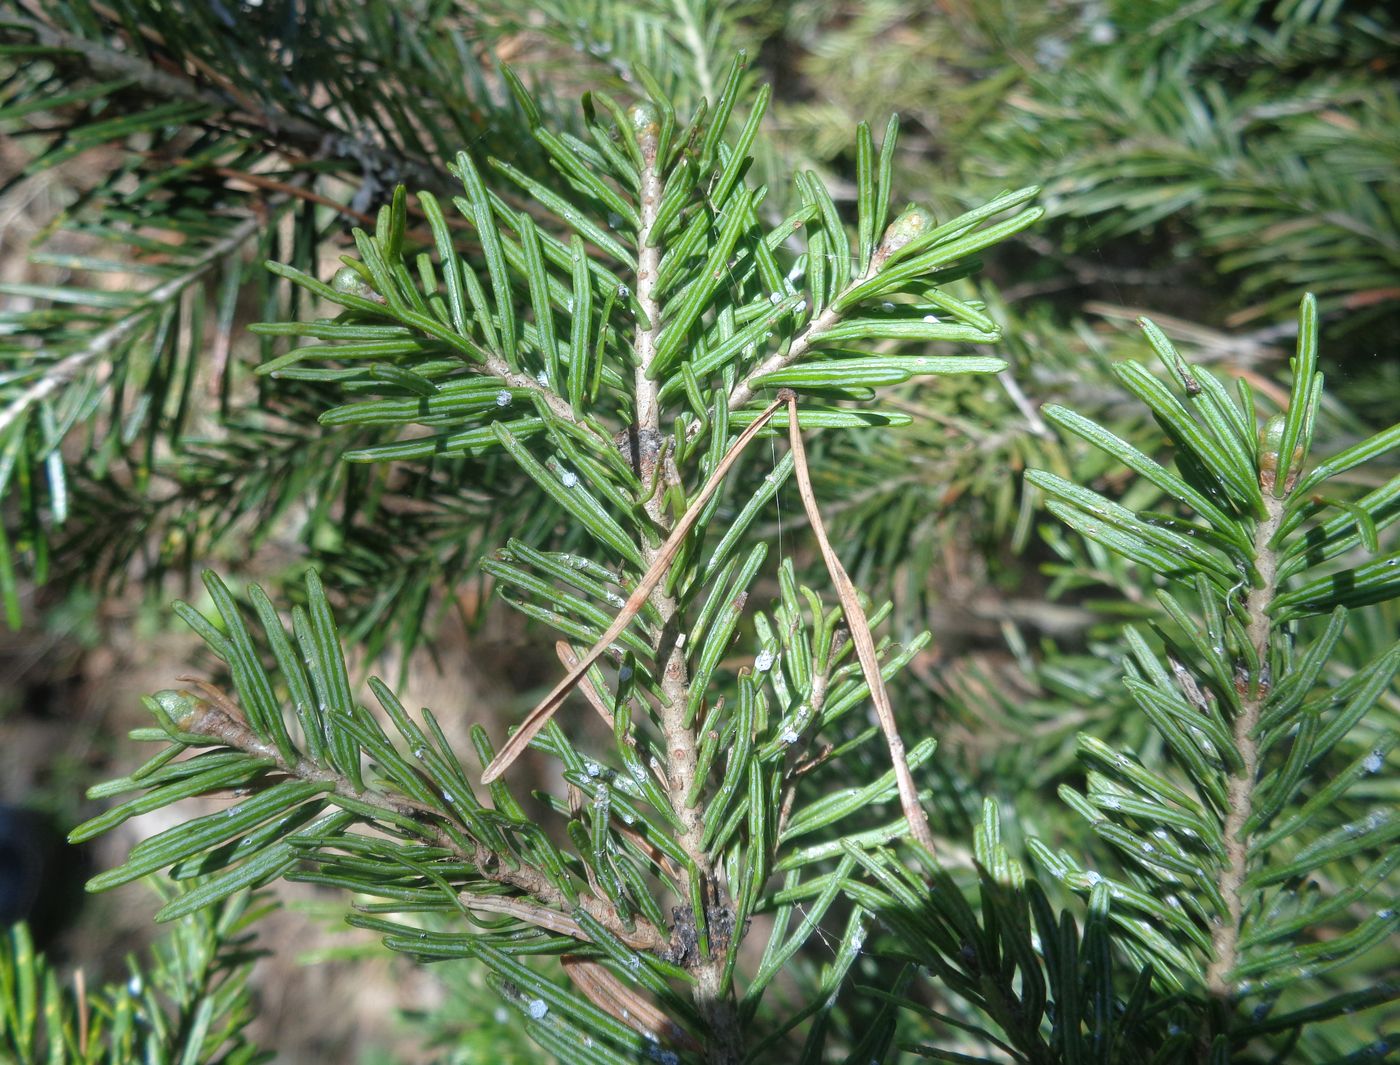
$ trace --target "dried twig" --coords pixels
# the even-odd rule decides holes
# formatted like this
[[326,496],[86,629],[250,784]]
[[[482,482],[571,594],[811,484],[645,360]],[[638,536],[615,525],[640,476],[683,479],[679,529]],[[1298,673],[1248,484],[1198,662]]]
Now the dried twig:
[[[467,892],[463,892],[458,896],[461,903],[472,910],[509,916],[538,928],[574,938],[582,942],[592,942],[594,938],[584,931],[573,917],[520,898]],[[614,933],[626,945],[641,948],[654,948],[654,939],[647,935],[632,935],[624,930]]]
[[649,1000],[625,985],[603,965],[578,955],[564,955],[561,959],[562,966],[572,982],[591,1002],[633,1030],[652,1040],[662,1040],[687,1051],[701,1051],[701,1045],[695,1038]]
[[88,1050],[89,1038],[89,1009],[84,968],[80,966],[75,972],[73,977],[76,1002],[76,1009],[79,1027],[78,1040],[79,1053],[86,1059]]
[[[578,683],[581,692],[609,729],[614,728],[614,714],[587,675],[581,677]],[[555,649],[562,665],[568,670],[574,670],[579,662],[578,655],[566,640],[556,641]]]
[[932,855],[936,853],[935,844],[908,765],[903,742],[899,734],[892,706],[881,674],[869,623],[854,586],[828,540],[811,483],[798,423],[796,396],[788,390],[786,398],[789,410],[789,436],[800,495],[821,552],[840,599],[881,726],[884,731],[894,771],[902,808],[913,838]]

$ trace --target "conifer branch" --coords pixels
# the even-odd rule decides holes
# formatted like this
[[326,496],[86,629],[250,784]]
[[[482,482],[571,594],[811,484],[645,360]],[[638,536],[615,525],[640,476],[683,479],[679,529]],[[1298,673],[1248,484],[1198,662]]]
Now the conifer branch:
[[775,352],[737,382],[727,398],[730,411],[739,410],[751,401],[758,387],[755,383],[764,376],[796,364],[805,357],[822,335],[839,323],[844,314],[839,305],[843,297],[878,274],[891,254],[901,246],[902,241],[892,233],[887,233],[863,271],[852,279],[828,305],[794,337],[786,349]]
[[[672,806],[683,827],[678,840],[691,865],[682,875],[685,881],[693,877],[700,883],[681,885],[688,897],[703,899],[705,920],[720,908],[732,909],[731,901],[721,897],[722,890],[704,842],[704,801],[690,805],[689,797],[695,793],[698,758],[697,724],[693,727],[686,722],[689,692],[687,661],[677,599],[666,593],[664,580],[657,583],[649,597],[663,624],[658,639],[658,659],[664,659],[660,680],[664,702],[660,710],[667,755],[667,780]],[[661,160],[658,156],[658,127],[654,120],[639,131],[638,140],[643,158],[638,246],[637,301],[646,320],[638,324],[636,337],[635,422],[639,476],[649,488],[646,466],[651,465],[651,477],[665,484],[667,463],[661,455],[659,386],[649,375],[661,327],[661,307],[655,291],[661,256],[660,242],[653,230],[662,196]],[[696,959],[694,1000],[707,1024],[712,1065],[738,1065],[744,1049],[732,990],[723,983],[725,950],[711,938],[709,951]],[[664,529],[670,526],[664,511],[663,489],[648,492],[646,508],[650,518]],[[647,564],[653,563],[659,551],[642,545]]]
[[1248,872],[1250,836],[1244,829],[1253,811],[1253,798],[1259,770],[1259,755],[1256,731],[1271,688],[1270,657],[1273,622],[1269,612],[1277,592],[1278,557],[1272,542],[1286,513],[1287,495],[1277,499],[1273,490],[1273,473],[1265,461],[1260,478],[1266,517],[1257,524],[1253,537],[1254,563],[1260,579],[1245,598],[1246,633],[1258,664],[1259,674],[1251,679],[1248,691],[1242,693],[1241,711],[1233,723],[1233,739],[1243,765],[1226,782],[1229,804],[1222,830],[1228,860],[1220,871],[1217,887],[1227,906],[1227,918],[1215,927],[1212,934],[1213,956],[1206,975],[1206,984],[1212,995],[1225,1000],[1234,992],[1233,973],[1237,963],[1244,908],[1243,888]]
[[483,354],[483,365],[489,373],[505,382],[509,387],[534,393],[548,408],[551,415],[571,424],[578,426],[598,435],[597,429],[577,417],[568,401],[552,387],[543,383],[534,376],[511,368],[503,358],[488,351]]
[[[254,215],[239,224],[225,237],[215,243],[183,272],[144,293],[141,306],[96,334],[78,350],[65,356],[42,372],[40,377],[0,412],[0,435],[23,417],[30,408],[48,398],[149,323],[152,307],[167,303],[214,270],[221,261],[234,254],[247,242],[266,229],[266,218]],[[273,212],[279,209],[288,201],[280,196],[268,205]]]
[[[638,325],[635,339],[636,365],[634,374],[635,428],[639,438],[638,453],[648,444],[643,440],[644,434],[660,434],[659,384],[649,377],[661,328],[660,318],[661,306],[656,294],[661,252],[660,235],[653,231],[663,192],[662,161],[657,158],[659,130],[654,116],[647,115],[647,124],[639,131],[638,143],[643,155],[639,206],[638,261],[636,284],[636,299],[647,321]],[[654,520],[661,521],[659,495],[653,492],[648,498],[648,510]]]
[[[1299,474],[1316,430],[1338,427],[1315,366],[1316,305],[1306,300],[1291,400],[1265,367],[1242,370],[1287,324],[1241,339],[1166,329],[1227,363],[1215,376],[1187,362],[1146,322],[1166,375],[1131,360],[1112,369],[1139,404],[1105,399],[1095,372],[1123,352],[1105,333],[1065,343],[1058,313],[1031,320],[990,285],[963,286],[981,253],[1040,219],[1028,186],[942,223],[916,205],[890,223],[890,201],[932,181],[897,177],[897,120],[879,145],[861,121],[852,156],[783,151],[803,109],[762,89],[744,121],[747,60],[716,63],[745,25],[741,8],[699,0],[552,0],[526,15],[487,8],[469,44],[446,9],[331,2],[284,24],[265,7],[188,6],[178,28],[125,0],[1,0],[0,41],[24,66],[0,105],[7,131],[40,114],[38,169],[98,146],[121,162],[64,226],[124,248],[111,260],[56,246],[50,265],[121,272],[135,247],[152,289],[95,295],[96,323],[75,281],[5,287],[56,307],[20,311],[0,429],[16,446],[0,476],[12,521],[0,536],[0,601],[26,588],[13,563],[96,544],[111,557],[159,542],[155,572],[207,552],[210,538],[313,507],[305,542],[343,594],[375,601],[341,630],[317,576],[287,627],[267,596],[205,578],[219,616],[177,608],[227,669],[236,700],[211,687],[150,699],[161,754],[92,797],[136,793],[73,831],[76,842],[195,795],[240,798],[143,840],[93,891],[166,870],[197,885],[162,913],[171,919],[290,875],[376,897],[350,919],[414,960],[469,957],[519,1014],[498,1031],[566,1062],[948,1059],[1098,1062],[1102,1058],[1352,1060],[1357,1009],[1400,998],[1361,954],[1395,936],[1396,821],[1377,777],[1400,744],[1392,695],[1400,652],[1385,627],[1347,617],[1398,595],[1396,481],[1374,460],[1400,448],[1397,425]],[[973,200],[958,155],[1013,188],[1055,175],[1051,235],[1020,239],[1079,285],[1146,284],[1190,271],[1075,250],[1185,218],[1197,248],[1239,278],[1253,315],[1314,273],[1363,334],[1394,287],[1382,116],[1362,40],[1338,81],[1229,92],[1218,44],[1183,41],[1200,88],[1169,94],[1161,47],[1191,22],[1163,22],[1149,45],[1071,46],[1074,87],[1033,46],[1065,43],[1063,18],[1016,28],[1030,52],[968,109],[955,71],[913,155],[939,159],[939,201]],[[564,634],[563,678],[500,747],[471,725],[489,802],[433,713],[412,714],[376,679],[377,709],[357,701],[343,648],[418,642],[427,616],[506,535],[484,569],[509,602]],[[955,648],[918,662],[928,635],[877,645],[864,609],[894,585],[940,591],[982,568],[962,525],[984,547],[1015,522],[1019,548],[1043,532],[1055,592],[1109,584],[1146,624],[1121,626],[1122,688],[1095,631],[1093,658],[1017,638],[1018,611],[998,611],[1016,668],[1004,688]],[[623,100],[591,92],[580,122],[561,122],[492,56],[509,21],[514,56],[543,37],[566,42],[621,76]],[[831,48],[786,60],[821,105],[849,92],[853,122],[889,104],[884,57],[922,38],[878,12],[846,20],[853,76],[817,78]],[[251,305],[263,307],[264,408],[228,376],[214,443],[190,437],[209,373]],[[719,499],[726,477],[783,406],[790,441],[750,498]],[[800,550],[771,565],[773,499],[790,476],[829,572]],[[1309,9],[1251,20],[1252,41],[1292,34],[1329,55],[1354,23]],[[464,145],[525,191],[499,190],[467,159],[454,218],[392,186],[455,192],[434,163]],[[911,662],[970,727],[946,730],[937,753],[926,704],[882,683]],[[1003,846],[995,801],[963,839],[965,795],[991,782],[1030,816]],[[517,799],[504,772],[530,746],[557,766],[566,786]],[[93,482],[143,446],[176,495]],[[550,723],[575,686],[610,727],[611,747]],[[247,242],[260,241],[302,291],[289,301],[240,270]],[[365,223],[346,277],[318,279],[337,233],[332,210]],[[183,1041],[221,990],[195,976],[171,1015]],[[1129,472],[1070,475],[1074,457],[1046,427],[1081,438]],[[918,376],[997,373],[1006,388],[949,385],[940,395],[889,392]],[[805,463],[798,416],[825,436],[822,514]],[[766,226],[757,220],[795,154],[816,160]],[[96,387],[105,439],[80,442],[69,417]],[[1268,407],[1286,408],[1284,462],[1253,437]],[[959,61],[1005,27],[951,19]],[[918,632],[927,618],[920,593],[896,597],[893,632]],[[1033,284],[1005,260],[993,275],[1031,293],[1065,286],[1039,267]],[[1089,824],[1078,835],[1042,803],[1047,783]],[[928,345],[1000,342],[1006,357],[967,359]],[[1023,849],[1075,899],[1045,892],[1016,859]],[[219,291],[215,355],[205,355],[205,288]],[[1040,503],[1078,535],[1068,539],[1036,519]],[[102,1046],[100,1005],[77,1045]],[[1086,767],[1082,794],[1065,777],[1076,750]],[[902,424],[920,420],[898,443],[868,427]],[[347,206],[322,179],[360,185]],[[948,790],[923,810],[916,781]],[[215,1057],[190,1041],[171,1060]],[[1129,25],[1113,7],[1095,30]]]
[[487,785],[498,778],[515,760],[559,708],[565,696],[584,679],[587,669],[595,663],[622,633],[645,604],[651,601],[666,575],[667,569],[696,523],[707,502],[722,485],[729,470],[781,403],[776,399],[735,441],[663,544],[655,549],[645,548],[644,555],[649,559],[648,568],[609,626],[591,649],[580,658],[575,657],[567,675],[532,709],[483,771],[482,782]]
[[[140,56],[117,50],[80,34],[60,29],[40,18],[16,14],[6,16],[5,28],[27,33],[42,47],[79,56],[87,72],[100,77],[128,79],[136,86],[156,97],[202,104],[218,112],[228,112],[243,105],[226,95],[198,86],[189,79],[160,68]],[[244,116],[249,121],[261,121],[268,132],[303,139],[311,137],[319,141],[320,131],[309,123],[269,112]]]
[[[522,891],[545,905],[539,906],[523,900],[510,900],[509,910],[498,899],[478,905],[477,896],[467,893],[463,898],[465,905],[509,914],[537,927],[590,939],[566,913],[570,902],[541,872],[523,864],[513,869],[503,865],[481,844],[467,850],[448,832],[424,818],[441,817],[441,811],[403,796],[392,796],[358,787],[341,774],[306,757],[288,760],[274,744],[260,738],[243,720],[238,708],[213,685],[190,678],[194,682],[209,699],[198,711],[179,723],[188,733],[214,739],[231,748],[271,761],[281,772],[300,780],[325,785],[332,793],[361,805],[377,808],[392,816],[409,817],[421,825],[425,837],[460,859],[471,863],[482,878]],[[629,946],[660,953],[666,950],[670,940],[644,918],[637,916],[629,929],[611,904],[594,896],[582,895],[577,905]]]
[[701,97],[712,102],[716,99],[717,86],[711,64],[711,53],[705,42],[703,29],[696,17],[696,10],[684,0],[673,0],[676,16],[681,26],[681,37],[693,60],[693,68],[696,79],[696,88]]
[[[807,325],[791,342],[785,351],[776,352],[752,370],[734,386],[728,397],[728,404],[731,411],[740,409],[751,401],[758,387],[755,383],[758,378],[797,363],[811,348],[816,339],[840,320],[841,315],[833,303]],[[856,280],[864,281],[868,274]]]
[[439,169],[358,136],[323,126],[283,110],[252,101],[225,80],[221,91],[203,87],[190,78],[163,69],[142,56],[117,50],[83,35],[58,28],[44,19],[27,14],[6,15],[4,30],[30,34],[39,46],[80,57],[85,72],[96,77],[127,79],[150,95],[163,100],[180,100],[204,106],[240,128],[258,133],[269,145],[293,153],[309,161],[348,163],[373,175],[395,175],[429,188],[446,188]]

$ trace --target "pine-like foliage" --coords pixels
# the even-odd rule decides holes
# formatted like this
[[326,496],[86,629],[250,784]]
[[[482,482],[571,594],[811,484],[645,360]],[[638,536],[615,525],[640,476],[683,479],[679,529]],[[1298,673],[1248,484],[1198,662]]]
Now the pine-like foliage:
[[[48,1062],[52,1065],[126,1065],[138,1061],[161,1065],[193,1065],[206,1062],[224,1065],[249,1065],[272,1058],[247,1040],[245,1030],[256,1014],[247,979],[258,954],[251,946],[257,921],[269,908],[245,892],[200,910],[176,926],[154,947],[148,960],[127,958],[128,980],[90,989],[78,974],[71,989],[62,985],[52,964],[36,951],[25,925],[12,925],[0,943],[0,1057],[8,1063]],[[179,891],[168,886],[161,889],[173,899]]]
[[[1042,402],[1065,403],[1149,446],[1134,413],[1103,380],[1112,359],[1132,357],[1134,318],[1147,313],[1189,354],[1245,373],[1270,372],[1293,325],[1289,311],[1304,290],[1318,293],[1326,356],[1350,371],[1333,377],[1333,391],[1374,430],[1395,421],[1396,372],[1392,361],[1375,357],[1400,342],[1400,264],[1395,219],[1400,216],[1394,5],[1359,3],[1137,3],[1114,0],[932,5],[880,0],[853,12],[845,4],[806,0],[784,11],[770,42],[796,80],[775,107],[786,137],[838,186],[854,167],[841,129],[896,98],[912,151],[899,172],[903,188],[927,190],[935,210],[949,210],[1004,185],[1042,183],[1046,221],[1013,239],[1033,255],[994,254],[990,274],[1002,291],[982,291],[1008,328],[999,352],[1011,363],[1009,394],[971,392],[928,404],[969,439],[913,427],[930,462],[919,470],[891,460],[863,463],[850,525],[883,566],[897,565],[914,613],[948,600],[937,588],[961,580],[974,603],[1024,579],[993,544],[1032,542],[1036,502],[997,470],[1045,465],[1062,471],[1068,458],[1035,412]],[[1058,635],[1065,625],[1026,604],[1006,610],[980,612]],[[987,557],[988,574],[938,569],[950,549]],[[959,521],[922,521],[949,495],[968,501]],[[1366,434],[1333,406],[1327,435]],[[840,470],[856,459],[844,448],[832,464]]]
[[[1014,2],[916,10],[896,0],[867,4],[857,18],[844,18],[841,4],[806,0],[787,17],[782,36],[813,92],[784,110],[815,158],[837,160],[845,147],[832,131],[894,93],[929,150],[910,176],[949,178],[973,190],[1033,173],[1044,185],[1049,224],[1027,238],[1047,260],[1035,277],[1018,277],[1039,292],[1086,289],[1101,299],[1120,288],[1167,311],[1185,306],[1268,330],[1306,288],[1317,289],[1322,310],[1350,309],[1325,323],[1352,344],[1361,328],[1396,336],[1397,195],[1395,12],[1386,4],[1234,1],[1206,4],[1080,0],[1057,4]],[[1151,292],[1168,283],[1175,293]]]
[[[892,769],[867,784],[820,795],[839,755],[881,737],[857,718],[875,668],[892,673],[918,648],[875,647],[848,581],[836,580],[847,618],[780,569],[781,596],[770,615],[745,609],[769,548],[751,530],[785,480],[808,473],[796,449],[736,493],[722,492],[746,441],[764,427],[847,429],[908,421],[900,412],[838,404],[915,375],[995,371],[1004,364],[987,356],[864,354],[871,342],[993,342],[998,330],[979,308],[944,291],[978,250],[1035,221],[1028,188],[938,225],[915,205],[887,225],[895,123],[877,151],[868,128],[857,132],[862,168],[854,244],[822,184],[799,174],[797,210],[773,226],[759,221],[764,192],[746,176],[767,93],[735,120],[743,68],[735,62],[715,104],[679,117],[659,88],[626,110],[601,93],[585,99],[585,139],[553,132],[520,86],[516,95],[559,175],[548,184],[495,160],[493,182],[512,182],[532,199],[531,211],[512,209],[469,153],[458,153],[456,217],[471,226],[485,264],[464,262],[437,196],[417,194],[422,227],[412,231],[402,188],[330,284],[288,265],[272,268],[342,312],[335,318],[259,325],[260,334],[311,339],[261,368],[273,379],[335,383],[348,400],[321,415],[325,424],[426,428],[346,455],[352,461],[421,460],[470,483],[482,456],[503,453],[570,520],[574,551],[540,550],[549,530],[528,526],[485,566],[514,604],[562,632],[561,661],[593,663],[579,683],[616,738],[612,756],[580,749],[551,721],[535,742],[560,762],[565,792],[535,796],[558,820],[543,822],[499,775],[510,770],[479,726],[472,737],[491,784],[483,794],[431,713],[416,721],[381,682],[370,681],[384,721],[354,698],[329,606],[314,574],[288,631],[267,597],[253,589],[256,635],[222,582],[207,577],[218,620],[180,609],[231,670],[236,702],[210,688],[152,700],[168,748],[121,785],[144,793],[78,829],[80,839],[182,797],[232,787],[252,797],[144,842],[93,887],[112,886],[171,866],[177,876],[214,875],[162,911],[167,918],[288,873],[381,898],[351,920],[382,932],[390,946],[424,958],[470,957],[485,963],[540,1044],[566,1060],[601,1061],[702,1050],[712,1062],[739,1062],[754,1031],[810,1017],[842,984],[836,969],[794,1010],[766,1008],[765,990],[838,900],[856,861],[842,819],[896,796],[914,802],[910,774],[934,753],[928,738],[907,753],[891,734]],[[769,916],[757,964],[739,965],[751,922]],[[531,955],[554,956],[572,991],[521,960]],[[729,658],[741,621],[755,626],[743,665]],[[803,400],[764,406],[765,390],[800,389]],[[857,956],[863,920],[849,918],[847,964]],[[535,733],[559,700],[551,696],[515,743]],[[869,837],[884,844],[920,826],[893,824]],[[628,626],[608,625],[629,591]]]
[[[84,243],[51,258],[54,284],[13,287],[0,431],[6,531],[0,576],[13,615],[21,569],[41,577],[56,556],[189,568],[230,542],[294,531],[317,565],[284,594],[205,574],[209,608],[176,607],[221,663],[222,677],[149,699],[158,754],[93,797],[136,794],[75,830],[76,841],[196,795],[233,801],[142,842],[93,889],[167,872],[184,885],[160,916],[197,922],[278,877],[309,880],[354,896],[349,919],[411,958],[440,963],[467,997],[488,981],[522,1033],[560,1061],[1342,1062],[1392,1056],[1395,820],[1397,426],[1373,435],[1322,392],[1317,301],[1304,299],[1289,388],[1252,363],[1288,323],[1239,344],[1210,334],[1190,363],[1171,343],[1190,323],[1143,324],[1162,371],[1136,360],[1141,344],[1023,304],[1028,294],[1117,281],[1164,293],[1171,274],[1098,269],[1136,243],[1175,240],[1241,284],[1218,303],[1258,317],[1315,282],[1329,327],[1383,321],[1389,254],[1385,126],[1333,108],[1386,92],[1361,78],[1389,24],[1336,5],[1220,5],[1193,22],[1145,5],[1080,12],[955,10],[911,36],[898,3],[836,18],[819,2],[742,24],[727,5],[553,2],[539,17],[488,5],[477,23],[449,4],[202,9],[187,23],[155,31],[159,7],[125,0],[42,12],[12,1],[0,24],[11,57],[0,121],[24,124],[38,174],[77,148],[114,145],[123,165],[72,209],[66,237],[132,247],[153,285],[135,296],[82,280],[133,267]],[[509,737],[444,719],[479,707],[411,711],[377,678],[361,693],[346,660],[420,640],[429,610],[473,573],[558,639],[561,681]],[[1012,653],[996,668],[928,646],[929,609],[991,580],[1025,587],[991,608]],[[807,110],[779,100],[726,51],[738,37],[811,45],[801,70],[846,69]],[[612,80],[566,109],[489,59],[476,33],[514,49],[544,41],[597,65],[521,64],[549,84]],[[905,80],[913,122],[857,123],[925,44],[937,54],[937,111]],[[1005,283],[1013,241],[1038,257],[1005,295],[975,276],[984,252]],[[257,372],[232,353],[238,308],[259,307]],[[1304,44],[1347,62],[1331,82],[1292,65]],[[792,166],[792,138],[811,114],[819,172]],[[1033,187],[999,193],[985,179],[1051,177],[1048,226]],[[1265,59],[1287,68],[1294,97],[1270,111]],[[1004,541],[1044,562],[1052,603]],[[1098,20],[1140,42],[1108,56]],[[931,203],[894,211],[905,182]],[[328,261],[348,218],[354,253]],[[1262,225],[1278,255],[1244,247]],[[1018,64],[981,79],[1001,48]]]
[[[928,965],[949,993],[975,1006],[981,1037],[1027,1061],[1122,1061],[1379,1060],[1391,1055],[1387,1038],[1346,1057],[1328,1036],[1304,1028],[1400,996],[1400,984],[1330,979],[1375,949],[1384,968],[1400,919],[1394,883],[1396,814],[1378,780],[1400,735],[1394,706],[1384,704],[1400,665],[1400,643],[1391,638],[1378,656],[1340,674],[1328,668],[1348,630],[1348,609],[1397,597],[1400,554],[1376,555],[1378,531],[1398,520],[1396,479],[1352,502],[1330,496],[1334,480],[1400,444],[1399,425],[1320,461],[1309,462],[1322,383],[1317,367],[1316,304],[1304,301],[1291,400],[1284,414],[1262,419],[1247,385],[1234,397],[1205,367],[1189,366],[1151,322],[1143,328],[1179,394],[1136,362],[1114,367],[1118,381],[1151,411],[1170,440],[1176,469],[1163,466],[1121,438],[1065,407],[1047,407],[1045,417],[1130,469],[1156,496],[1131,507],[1045,470],[1027,474],[1054,514],[1092,543],[1156,576],[1161,614],[1149,631],[1127,628],[1122,684],[1150,729],[1134,747],[1112,745],[1088,733],[1077,739],[1087,787],[1061,786],[1060,797],[1094,829],[1086,854],[1032,837],[1027,848],[1037,867],[1088,902],[1083,933],[1001,846],[997,806],[989,802],[976,836],[981,912],[970,908],[945,874],[930,893],[887,857],[873,869],[880,886],[855,892],[896,929],[911,961]],[[1359,546],[1372,558],[1337,565]]]
[[430,492],[336,460],[374,433],[328,435],[314,425],[327,397],[313,386],[267,390],[250,376],[236,320],[295,317],[303,306],[300,290],[283,288],[259,264],[270,257],[315,274],[342,244],[347,226],[366,223],[399,181],[441,191],[449,186],[438,164],[466,144],[512,157],[525,172],[539,165],[517,112],[496,103],[505,88],[483,68],[471,24],[440,4],[182,4],[179,17],[146,0],[52,5],[6,0],[0,7],[0,55],[5,63],[0,122],[19,163],[0,188],[35,197],[55,175],[75,174],[78,189],[31,251],[43,281],[1,286],[0,377],[0,490],[7,500],[0,554],[0,588],[12,627],[20,618],[19,583],[94,574],[105,588],[194,571],[221,550],[241,559],[287,535],[335,567],[365,632],[397,631],[411,647],[429,588],[456,581],[485,546],[484,529],[515,502],[459,490],[451,518],[415,520],[393,501]]

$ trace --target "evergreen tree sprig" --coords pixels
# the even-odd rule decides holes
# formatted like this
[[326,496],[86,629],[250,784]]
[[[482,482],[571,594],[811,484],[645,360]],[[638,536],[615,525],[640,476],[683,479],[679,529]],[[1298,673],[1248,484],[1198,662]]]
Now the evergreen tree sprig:
[[[246,1029],[255,1017],[254,999],[247,982],[258,952],[250,948],[256,923],[270,908],[262,898],[243,892],[198,910],[171,927],[146,958],[128,957],[128,980],[88,989],[79,969],[71,988],[63,985],[52,963],[37,951],[25,924],[12,925],[0,941],[0,1051],[9,1062],[45,1061],[58,1065],[122,1065],[137,1060],[171,1065],[207,1061],[235,1065],[252,1065],[272,1058],[249,1040]],[[181,889],[168,886],[158,888],[173,902]]]
[[[1027,479],[1049,497],[1049,509],[1082,535],[1157,576],[1162,614],[1152,637],[1130,626],[1124,684],[1169,756],[1162,767],[1086,735],[1079,738],[1089,789],[1060,789],[1114,856],[1114,873],[1099,873],[1075,856],[1034,839],[1029,844],[1038,864],[1082,895],[1107,884],[1124,949],[1176,992],[1207,996],[1196,1023],[1197,1037],[1225,1060],[1256,1038],[1296,1030],[1358,1008],[1353,991],[1320,999],[1316,979],[1392,937],[1398,922],[1387,882],[1393,817],[1367,796],[1366,778],[1382,769],[1398,736],[1380,702],[1400,669],[1400,643],[1393,642],[1345,679],[1329,679],[1323,667],[1357,607],[1397,598],[1396,555],[1384,551],[1378,537],[1395,521],[1394,480],[1353,502],[1329,495],[1328,479],[1400,444],[1394,427],[1308,468],[1323,380],[1317,366],[1317,306],[1310,296],[1303,302],[1291,400],[1284,413],[1266,417],[1243,381],[1236,400],[1206,368],[1187,365],[1150,321],[1143,329],[1184,397],[1180,398],[1136,362],[1116,367],[1118,379],[1150,408],[1174,445],[1176,470],[1169,470],[1105,429],[1065,408],[1046,408],[1047,419],[1105,452],[1157,487],[1190,516],[1136,511],[1053,474],[1034,470]],[[1400,993],[1393,984],[1379,984],[1365,998],[1374,1005]],[[1306,1007],[1287,997],[1309,981]]]
[[[657,86],[628,110],[596,92],[584,112],[584,139],[556,132],[513,74],[505,75],[556,178],[545,183],[504,162],[457,153],[455,209],[480,244],[480,261],[464,258],[437,195],[417,194],[423,230],[410,228],[410,198],[400,187],[330,281],[281,263],[270,268],[339,311],[335,318],[261,324],[260,335],[315,340],[266,362],[261,372],[274,382],[330,384],[347,395],[321,421],[401,433],[400,439],[346,453],[352,463],[502,457],[580,534],[570,553],[517,539],[485,567],[514,605],[559,630],[570,677],[499,753],[478,724],[472,738],[485,772],[477,785],[428,712],[416,722],[378,680],[370,685],[392,732],[354,696],[325,594],[313,573],[289,631],[267,597],[253,589],[256,631],[218,578],[205,578],[218,621],[179,608],[231,672],[232,697],[204,683],[150,702],[170,748],[119,786],[144,793],[76,831],[81,839],[138,812],[219,786],[251,793],[228,812],[180,825],[135,847],[124,865],[93,880],[95,890],[163,869],[213,876],[165,917],[283,875],[311,879],[383,899],[353,918],[394,948],[423,958],[472,957],[486,966],[539,1043],[567,1061],[626,1060],[658,1042],[715,1062],[739,1063],[769,985],[839,899],[856,860],[842,850],[840,822],[871,804],[902,803],[908,831],[929,843],[914,775],[934,752],[928,737],[904,753],[881,685],[919,649],[870,636],[888,611],[866,612],[838,561],[831,564],[840,609],[798,584],[784,559],[776,624],[752,614],[761,643],[748,666],[726,664],[768,549],[753,524],[791,473],[813,505],[799,431],[908,421],[869,404],[876,387],[917,376],[998,371],[1000,359],[958,354],[900,354],[902,344],[991,343],[999,331],[980,307],[941,288],[976,268],[975,253],[1036,221],[1032,188],[1006,194],[940,224],[916,205],[889,222],[894,122],[878,154],[865,127],[854,245],[829,193],[813,175],[798,174],[795,212],[774,224],[762,221],[750,156],[769,94],[761,90],[740,122],[743,61],[733,63],[715,105],[684,119]],[[824,734],[855,750],[878,735],[850,718],[874,694],[894,766],[869,785],[818,798],[808,782],[831,764],[810,748]],[[526,743],[558,760],[566,794],[537,794],[563,832],[545,832],[505,773]],[[575,681],[614,734],[610,756],[584,753],[549,716]],[[726,501],[730,467],[754,462],[745,442],[781,426],[794,443],[751,500]],[[744,975],[740,950],[754,916],[776,912],[758,968]],[[518,959],[540,954],[556,958],[563,985]],[[522,209],[494,189],[509,181],[532,198]],[[768,883],[786,860],[784,887]],[[664,1031],[642,1023],[660,1010]]]

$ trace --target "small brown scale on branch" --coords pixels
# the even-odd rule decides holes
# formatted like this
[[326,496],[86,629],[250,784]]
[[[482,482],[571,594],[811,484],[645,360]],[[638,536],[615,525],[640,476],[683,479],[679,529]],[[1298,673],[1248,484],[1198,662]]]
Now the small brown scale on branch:
[[[674,906],[672,910],[671,940],[667,948],[661,955],[662,960],[688,968],[694,968],[702,959],[699,937],[693,912],[689,906]],[[733,942],[737,927],[736,914],[727,906],[713,905],[706,908],[706,928],[711,955],[724,956]],[[746,932],[750,922],[746,919],[741,935]]]

